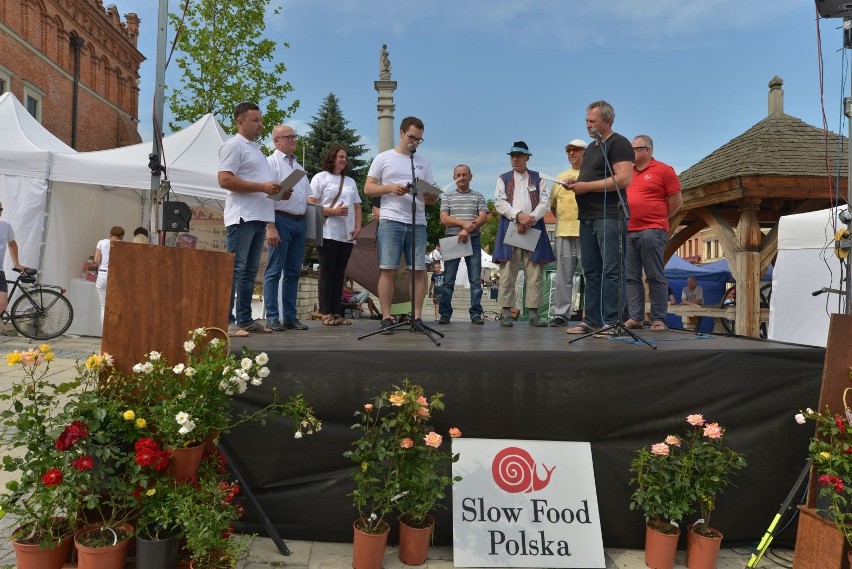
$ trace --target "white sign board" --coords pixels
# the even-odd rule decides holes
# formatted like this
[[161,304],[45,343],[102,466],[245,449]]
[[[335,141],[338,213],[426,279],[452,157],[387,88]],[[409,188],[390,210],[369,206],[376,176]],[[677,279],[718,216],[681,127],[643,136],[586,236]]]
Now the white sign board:
[[574,442],[477,439],[453,439],[453,452],[460,454],[459,461],[453,465],[453,475],[463,479],[453,484],[453,558],[455,567],[527,567],[604,568],[606,564],[602,541],[590,443]]

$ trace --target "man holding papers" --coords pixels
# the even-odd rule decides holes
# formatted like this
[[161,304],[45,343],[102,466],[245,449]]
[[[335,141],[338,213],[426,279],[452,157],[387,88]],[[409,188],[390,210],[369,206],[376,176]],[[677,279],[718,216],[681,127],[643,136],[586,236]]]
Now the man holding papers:
[[551,204],[549,188],[538,172],[528,170],[526,166],[531,154],[525,141],[516,141],[509,152],[512,170],[498,177],[495,195],[495,207],[500,216],[493,260],[500,265],[500,280],[498,301],[503,308],[499,324],[504,327],[513,326],[511,310],[515,305],[515,285],[518,272],[524,270],[526,282],[526,292],[525,305],[529,313],[529,325],[536,327],[545,327],[549,324],[540,317],[538,309],[542,302],[542,265],[554,261],[555,257],[549,242],[543,219]]
[[[449,324],[452,314],[452,298],[456,276],[461,258],[463,257],[467,268],[471,299],[469,311],[471,322],[478,325],[484,324],[483,311],[481,304],[482,291],[481,282],[481,254],[480,227],[486,223],[488,214],[487,204],[484,195],[469,188],[473,176],[468,165],[460,164],[454,168],[453,176],[457,191],[444,193],[441,205],[440,221],[446,228],[445,245],[441,248],[444,252],[444,289],[439,308],[439,324]],[[450,257],[450,249],[457,249],[454,245],[470,243],[470,250],[464,255]]]
[[[290,189],[282,184],[283,193],[280,200],[274,202],[274,221],[267,224],[266,234],[268,257],[267,267],[264,276],[264,302],[268,327],[276,331],[282,331],[286,329],[307,330],[307,326],[297,319],[296,305],[297,287],[305,249],[307,199],[312,191],[306,177],[302,176]],[[305,171],[296,160],[294,154],[298,138],[293,128],[287,125],[278,125],[272,130],[273,140],[276,150],[267,158],[275,180],[281,182],[286,180],[297,170]],[[279,286],[283,274],[281,297],[283,304],[283,316],[279,310]]]

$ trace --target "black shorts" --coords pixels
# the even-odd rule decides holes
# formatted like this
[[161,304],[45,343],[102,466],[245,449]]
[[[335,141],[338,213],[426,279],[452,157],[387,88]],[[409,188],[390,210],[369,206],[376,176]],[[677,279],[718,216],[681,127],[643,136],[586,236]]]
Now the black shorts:
[[0,292],[7,293],[8,291],[8,287],[4,271],[0,269]]

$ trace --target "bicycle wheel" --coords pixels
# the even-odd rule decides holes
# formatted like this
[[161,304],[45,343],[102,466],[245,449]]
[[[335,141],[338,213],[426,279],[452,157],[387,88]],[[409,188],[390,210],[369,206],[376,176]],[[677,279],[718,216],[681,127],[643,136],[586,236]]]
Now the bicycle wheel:
[[[769,309],[772,290],[772,283],[766,283],[760,287],[760,309]],[[720,306],[722,309],[736,305],[736,284],[725,291]],[[722,318],[721,322],[727,334],[730,335],[735,335],[735,320]],[[760,338],[767,338],[767,330],[766,323],[760,322]]]
[[73,309],[69,301],[57,291],[46,288],[37,288],[28,291],[14,302],[11,311],[11,320],[14,328],[22,335],[35,340],[49,340],[62,334],[70,327],[73,317]]

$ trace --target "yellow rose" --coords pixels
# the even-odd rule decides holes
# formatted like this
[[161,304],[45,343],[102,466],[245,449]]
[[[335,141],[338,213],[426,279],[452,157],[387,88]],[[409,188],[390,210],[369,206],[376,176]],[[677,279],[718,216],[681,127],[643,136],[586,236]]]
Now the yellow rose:
[[132,421],[136,418],[135,413],[135,412],[131,410],[128,410],[123,413],[123,416],[124,420],[128,421]]
[[7,355],[7,363],[10,367],[15,365],[21,362],[21,355],[17,350]]
[[153,496],[156,492],[156,488],[152,488],[146,491],[146,496]]
[[54,360],[54,356],[55,357],[53,352],[48,352],[46,353],[45,353],[44,357],[47,362],[50,362]]
[[146,420],[142,418],[137,418],[135,422],[135,426],[140,429],[142,429],[146,428],[147,424]]
[[39,346],[39,350],[43,353],[45,353],[45,354],[51,351],[51,349],[50,345],[46,344],[43,344]]
[[405,393],[403,392],[399,391],[394,393],[389,396],[389,402],[394,406],[402,406],[405,401]]
[[830,453],[824,451],[820,453],[820,456],[825,459],[830,459],[831,456]]

